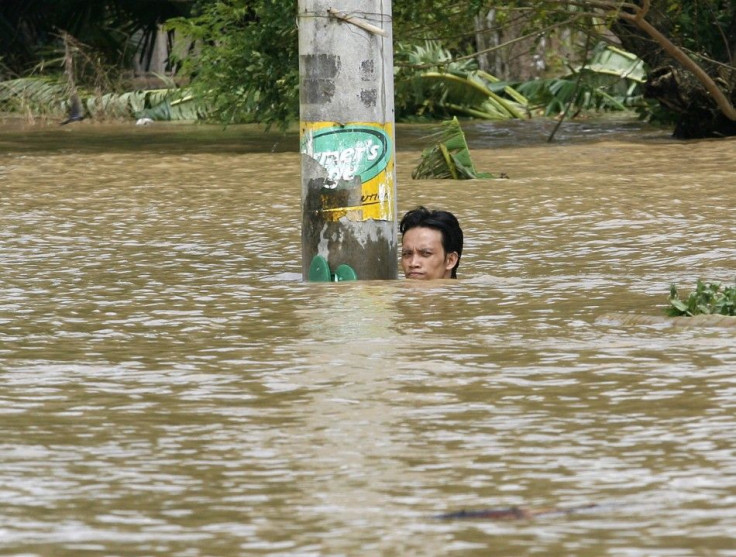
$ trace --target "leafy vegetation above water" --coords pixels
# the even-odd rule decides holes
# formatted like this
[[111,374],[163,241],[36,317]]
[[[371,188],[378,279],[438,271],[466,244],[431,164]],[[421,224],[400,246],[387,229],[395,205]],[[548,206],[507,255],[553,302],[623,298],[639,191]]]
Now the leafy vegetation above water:
[[[83,116],[99,119],[114,118],[150,118],[154,120],[200,120],[206,115],[206,110],[187,88],[178,88],[171,79],[162,77],[165,87],[157,89],[138,90],[120,93],[110,92],[102,94],[93,91],[77,90],[81,105]],[[68,85],[60,80],[41,76],[0,81],[0,111],[4,112],[19,113],[31,120],[35,117],[45,117],[60,118],[70,110],[70,91]]]
[[[0,79],[0,111],[23,114],[30,120],[36,117],[60,118],[70,109],[72,95],[79,98],[83,116],[97,119],[143,117],[158,120],[216,119],[226,123],[257,121],[284,124],[298,117],[298,63],[294,5],[285,11],[286,0],[250,2],[235,0],[228,2],[200,2],[195,10],[184,9],[181,17],[167,21],[168,32],[181,39],[179,47],[168,54],[169,81],[187,85],[182,88],[165,83],[153,90],[131,89],[122,77],[122,72],[100,50],[101,46],[79,30],[80,38],[62,30],[47,46],[47,54],[28,76]],[[454,24],[455,32],[427,40],[403,28],[418,17],[447,26],[447,14],[426,13],[405,7],[398,8],[397,35],[402,37],[395,50],[396,116],[398,120],[469,118],[496,120],[521,119],[543,114],[553,116],[571,109],[572,116],[587,110],[622,110],[631,108],[631,99],[639,97],[643,71],[637,57],[601,43],[581,67],[568,66],[564,77],[513,83],[483,70],[471,47],[472,39],[456,39],[465,33],[469,21],[483,11],[481,3],[472,2],[472,8]],[[164,73],[152,72],[162,82]],[[530,95],[520,93],[522,84]],[[82,43],[80,36],[90,40],[89,44]]]
[[649,109],[642,96],[642,86],[646,79],[646,74],[641,60],[631,53],[601,42],[594,50],[590,58],[584,65],[572,70],[568,75],[546,79],[533,80],[515,85],[518,92],[528,98],[535,108],[543,110],[545,116],[554,116],[565,111],[566,107],[570,104],[576,114],[582,111],[621,111],[636,107],[643,113]]
[[672,284],[670,288],[669,306],[666,311],[669,316],[692,316],[700,314],[710,314],[736,316],[736,285],[722,288],[721,283],[713,282],[705,282],[698,280],[694,291],[684,300],[680,298],[676,285]]
[[507,84],[501,84],[498,78],[479,69],[476,61],[472,59],[455,61],[452,54],[438,41],[427,41],[420,45],[406,45],[399,42],[396,52],[396,107],[400,118],[427,117],[440,119],[455,115],[494,120],[503,120],[515,118],[525,118],[529,116],[528,106],[529,102],[524,96]]
[[453,119],[443,123],[440,130],[428,138],[434,141],[433,145],[422,152],[420,163],[412,173],[412,179],[449,179],[460,180],[482,178],[493,178],[491,174],[477,172],[472,161],[465,137],[457,118]]
[[[493,119],[527,117],[531,113],[574,117],[579,111],[637,109],[644,117],[674,124],[676,138],[736,136],[736,70],[733,63],[733,46],[736,42],[736,2],[653,0],[622,2],[618,0],[501,0],[409,0],[393,3],[392,31],[397,42],[396,119],[444,119],[454,116]],[[294,0],[2,0],[0,7],[0,81],[37,76],[59,77],[58,61],[63,35],[87,45],[97,64],[109,69],[115,81],[132,81],[113,89],[98,86],[96,75],[77,67],[59,82],[101,96],[110,93],[124,94],[140,88],[138,78],[163,73],[188,86],[207,117],[227,123],[250,122],[284,125],[298,117],[299,88],[297,19],[302,17]],[[162,117],[179,117],[173,104],[163,109]],[[34,117],[33,106],[23,104],[21,112]],[[646,66],[646,87],[641,81]]]

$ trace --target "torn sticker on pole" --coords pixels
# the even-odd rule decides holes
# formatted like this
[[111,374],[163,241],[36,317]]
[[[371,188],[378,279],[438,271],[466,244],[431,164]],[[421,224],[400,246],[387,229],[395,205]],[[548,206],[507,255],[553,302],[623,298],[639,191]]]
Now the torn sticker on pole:
[[320,175],[311,177],[312,186],[319,185],[320,195],[317,209],[325,221],[336,221],[343,217],[353,221],[380,220],[393,220],[394,194],[394,154],[392,124],[352,123],[343,125],[332,122],[302,122],[301,139],[301,153],[313,159],[320,168]]

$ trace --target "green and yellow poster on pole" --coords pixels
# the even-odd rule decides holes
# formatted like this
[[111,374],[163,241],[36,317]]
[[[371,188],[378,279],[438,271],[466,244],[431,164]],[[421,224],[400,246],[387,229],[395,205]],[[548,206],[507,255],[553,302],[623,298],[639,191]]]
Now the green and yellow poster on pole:
[[[334,222],[345,216],[351,221],[382,220],[393,220],[395,203],[394,197],[394,163],[393,126],[389,122],[384,124],[360,122],[341,124],[333,122],[302,122],[301,137],[301,153],[310,157],[324,169],[323,193],[321,207],[324,220]],[[337,195],[341,190],[360,188],[360,196]],[[343,205],[346,199],[352,199],[352,205]]]

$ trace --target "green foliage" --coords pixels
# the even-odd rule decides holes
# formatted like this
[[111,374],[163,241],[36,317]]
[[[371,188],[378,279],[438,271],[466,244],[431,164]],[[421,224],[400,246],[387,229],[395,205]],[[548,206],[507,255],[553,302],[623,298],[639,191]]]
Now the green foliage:
[[69,95],[68,88],[56,79],[41,77],[23,78],[0,82],[0,112],[36,115],[59,116],[65,113],[65,107],[64,103],[68,101]]
[[666,15],[669,24],[668,34],[673,40],[698,56],[702,56],[723,62],[729,62],[733,56],[732,47],[734,43],[736,27],[736,2],[705,0],[691,0],[687,2],[677,2],[669,0],[659,0],[656,4]]
[[641,86],[646,77],[642,61],[632,54],[602,43],[594,50],[590,60],[565,76],[510,85],[485,72],[478,70],[474,59],[455,61],[449,51],[436,41],[426,41],[421,45],[406,46],[400,43],[397,48],[396,105],[398,119],[415,117],[446,118],[456,115],[487,119],[525,118],[532,109],[540,110],[547,116],[553,116],[563,112],[570,102],[575,111],[621,111],[636,107],[648,110],[649,106],[644,103],[641,94]]
[[492,178],[490,174],[477,172],[471,159],[469,149],[463,132],[457,117],[443,123],[439,131],[428,137],[434,144],[422,152],[420,163],[411,175],[413,179],[448,179],[461,180],[481,178]]
[[461,115],[493,120],[501,120],[526,117],[528,102],[524,96],[506,84],[501,84],[497,78],[478,69],[475,60],[454,61],[449,51],[436,41],[425,41],[420,45],[409,46],[399,43],[396,50],[397,71],[395,77],[397,119],[409,119],[413,117],[427,117],[438,119]]
[[[192,18],[180,18],[168,23],[170,28],[199,41],[201,48],[196,57],[184,58],[182,70],[193,78],[192,84],[198,94],[211,104],[212,115],[224,123],[255,121],[283,126],[298,118],[299,103],[298,46],[298,31],[296,25],[296,3],[292,0],[221,0],[203,3],[200,16]],[[429,37],[441,37],[453,47],[470,51],[473,37],[472,17],[487,5],[483,0],[468,0],[459,3],[451,0],[414,0],[410,2],[393,2],[394,36],[416,41]],[[489,106],[479,107],[457,102],[458,109],[448,113],[460,113],[475,110],[486,118],[519,110],[503,99],[501,94],[491,91],[484,94]],[[434,75],[425,84],[409,83],[402,91],[426,88],[439,91],[450,88],[457,92],[464,89],[466,94],[478,85],[458,82],[457,76]],[[414,114],[418,112],[435,117],[433,101],[418,101],[416,96],[413,101],[399,102],[399,113],[403,105],[414,104],[403,113]],[[437,115],[445,115],[445,108],[437,111]],[[400,91],[396,99],[403,98]]]
[[[188,89],[179,89],[168,79],[168,87],[154,90],[142,90],[120,93],[95,94],[84,90],[77,90],[84,113],[97,119],[118,118],[135,118],[146,117],[156,120],[197,120],[206,117],[206,110]],[[0,111],[48,117],[62,118],[69,111],[70,99],[68,86],[57,79],[45,77],[31,77],[0,82]]]
[[205,5],[202,14],[194,18],[172,20],[169,26],[186,36],[200,41],[200,54],[184,59],[182,70],[192,76],[192,87],[198,96],[206,98],[213,116],[226,124],[240,122],[261,122],[267,125],[277,124],[284,126],[298,117],[298,37],[296,23],[296,3],[291,0],[226,0]]
[[[87,72],[78,59],[74,77],[78,86],[98,93],[122,90],[113,79],[101,87],[93,81],[101,75],[99,69],[126,66],[138,46],[134,37],[146,36],[168,17],[179,38],[188,37],[197,42],[191,50],[170,61],[184,80],[190,78],[194,98],[207,99],[207,114],[223,122],[260,122],[284,126],[298,117],[298,37],[295,0],[1,0],[0,11],[0,44],[6,76],[27,72],[31,60],[47,69],[60,58],[60,33],[66,31],[97,54],[97,70]],[[585,2],[506,0],[410,0],[393,3],[393,33],[396,40],[396,110],[398,119],[424,118],[446,119],[456,115],[488,119],[527,117],[532,105],[547,114],[561,113],[570,102],[575,110],[619,110],[635,107],[649,115],[651,108],[640,96],[641,63],[615,48],[599,48],[584,66],[559,77],[516,85],[480,71],[472,57],[476,49],[475,17],[494,9],[494,25],[504,38],[512,39],[524,35],[549,38],[555,25],[562,25],[566,36],[579,37],[586,33],[599,33],[608,37],[616,29],[615,2],[602,3],[594,18]],[[653,0],[648,19],[703,62],[707,56],[730,64],[731,45],[736,44],[736,2]],[[174,107],[185,104],[184,100],[161,111],[173,114]],[[731,81],[724,67],[718,67],[724,80]],[[565,39],[565,46],[575,48],[575,39]]]
[[527,97],[534,106],[542,110],[546,116],[554,116],[563,112],[570,102],[575,111],[621,111],[634,106],[644,107],[641,92],[641,86],[646,77],[642,61],[632,54],[617,48],[600,43],[594,51],[589,61],[565,76],[542,80],[534,80],[518,84],[517,88],[519,92]]
[[99,96],[89,96],[82,100],[87,112],[96,118],[127,117],[139,118],[146,117],[153,120],[166,121],[183,120],[192,121],[206,118],[206,109],[197,100],[193,94],[186,89],[163,88],[165,89],[143,90],[121,93],[111,93]]
[[669,305],[665,313],[671,316],[693,316],[699,314],[714,314],[736,316],[736,285],[723,288],[720,283],[708,283],[698,280],[694,291],[690,293],[686,299],[682,300],[679,296],[677,288],[673,283],[670,288]]
[[[101,85],[99,80],[113,60],[120,61],[123,52],[136,52],[129,40],[135,30],[152,30],[163,18],[180,14],[166,25],[176,32],[180,43],[185,36],[195,42],[191,50],[170,61],[174,67],[180,67],[179,77],[191,82],[191,98],[206,99],[207,115],[224,123],[257,122],[284,127],[298,117],[299,99],[297,3],[292,0],[158,0],[154,2],[135,0],[4,0],[0,7],[0,26],[36,30],[29,36],[34,48],[46,49],[45,68],[60,58],[58,39],[43,41],[39,39],[52,25],[65,30],[90,47],[88,61],[101,52],[94,64],[83,64],[83,56],[76,57],[74,80],[77,86],[94,92],[97,99],[113,90],[133,100],[140,97],[139,92],[120,93],[123,89],[111,79]],[[456,61],[450,58],[472,55],[475,48],[474,16],[486,13],[491,7],[497,11],[497,23],[509,22],[520,13],[530,25],[553,19],[554,10],[530,9],[527,2],[490,3],[486,0],[413,0],[394,3],[394,36],[402,41],[397,47],[396,106],[398,119],[417,118],[445,119],[457,115],[488,119],[524,118],[529,114],[527,98],[515,88],[480,70],[472,58]],[[174,99],[171,104],[158,104],[160,117],[176,117],[174,107],[192,104]],[[588,104],[615,104],[616,97],[607,98],[604,93],[586,96]],[[560,83],[559,92],[552,83],[550,99],[564,98],[565,83]],[[198,105],[194,110],[201,116],[205,112]],[[9,2],[16,10],[6,8]]]

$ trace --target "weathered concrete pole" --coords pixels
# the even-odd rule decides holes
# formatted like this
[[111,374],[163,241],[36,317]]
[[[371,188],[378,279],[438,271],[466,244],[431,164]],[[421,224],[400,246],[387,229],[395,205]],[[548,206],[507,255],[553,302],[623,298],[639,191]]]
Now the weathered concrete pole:
[[302,208],[302,236],[303,276],[307,280],[310,263],[316,254],[325,257],[333,271],[342,263],[353,267],[359,279],[397,279],[393,62],[391,0],[298,0],[299,23]]

